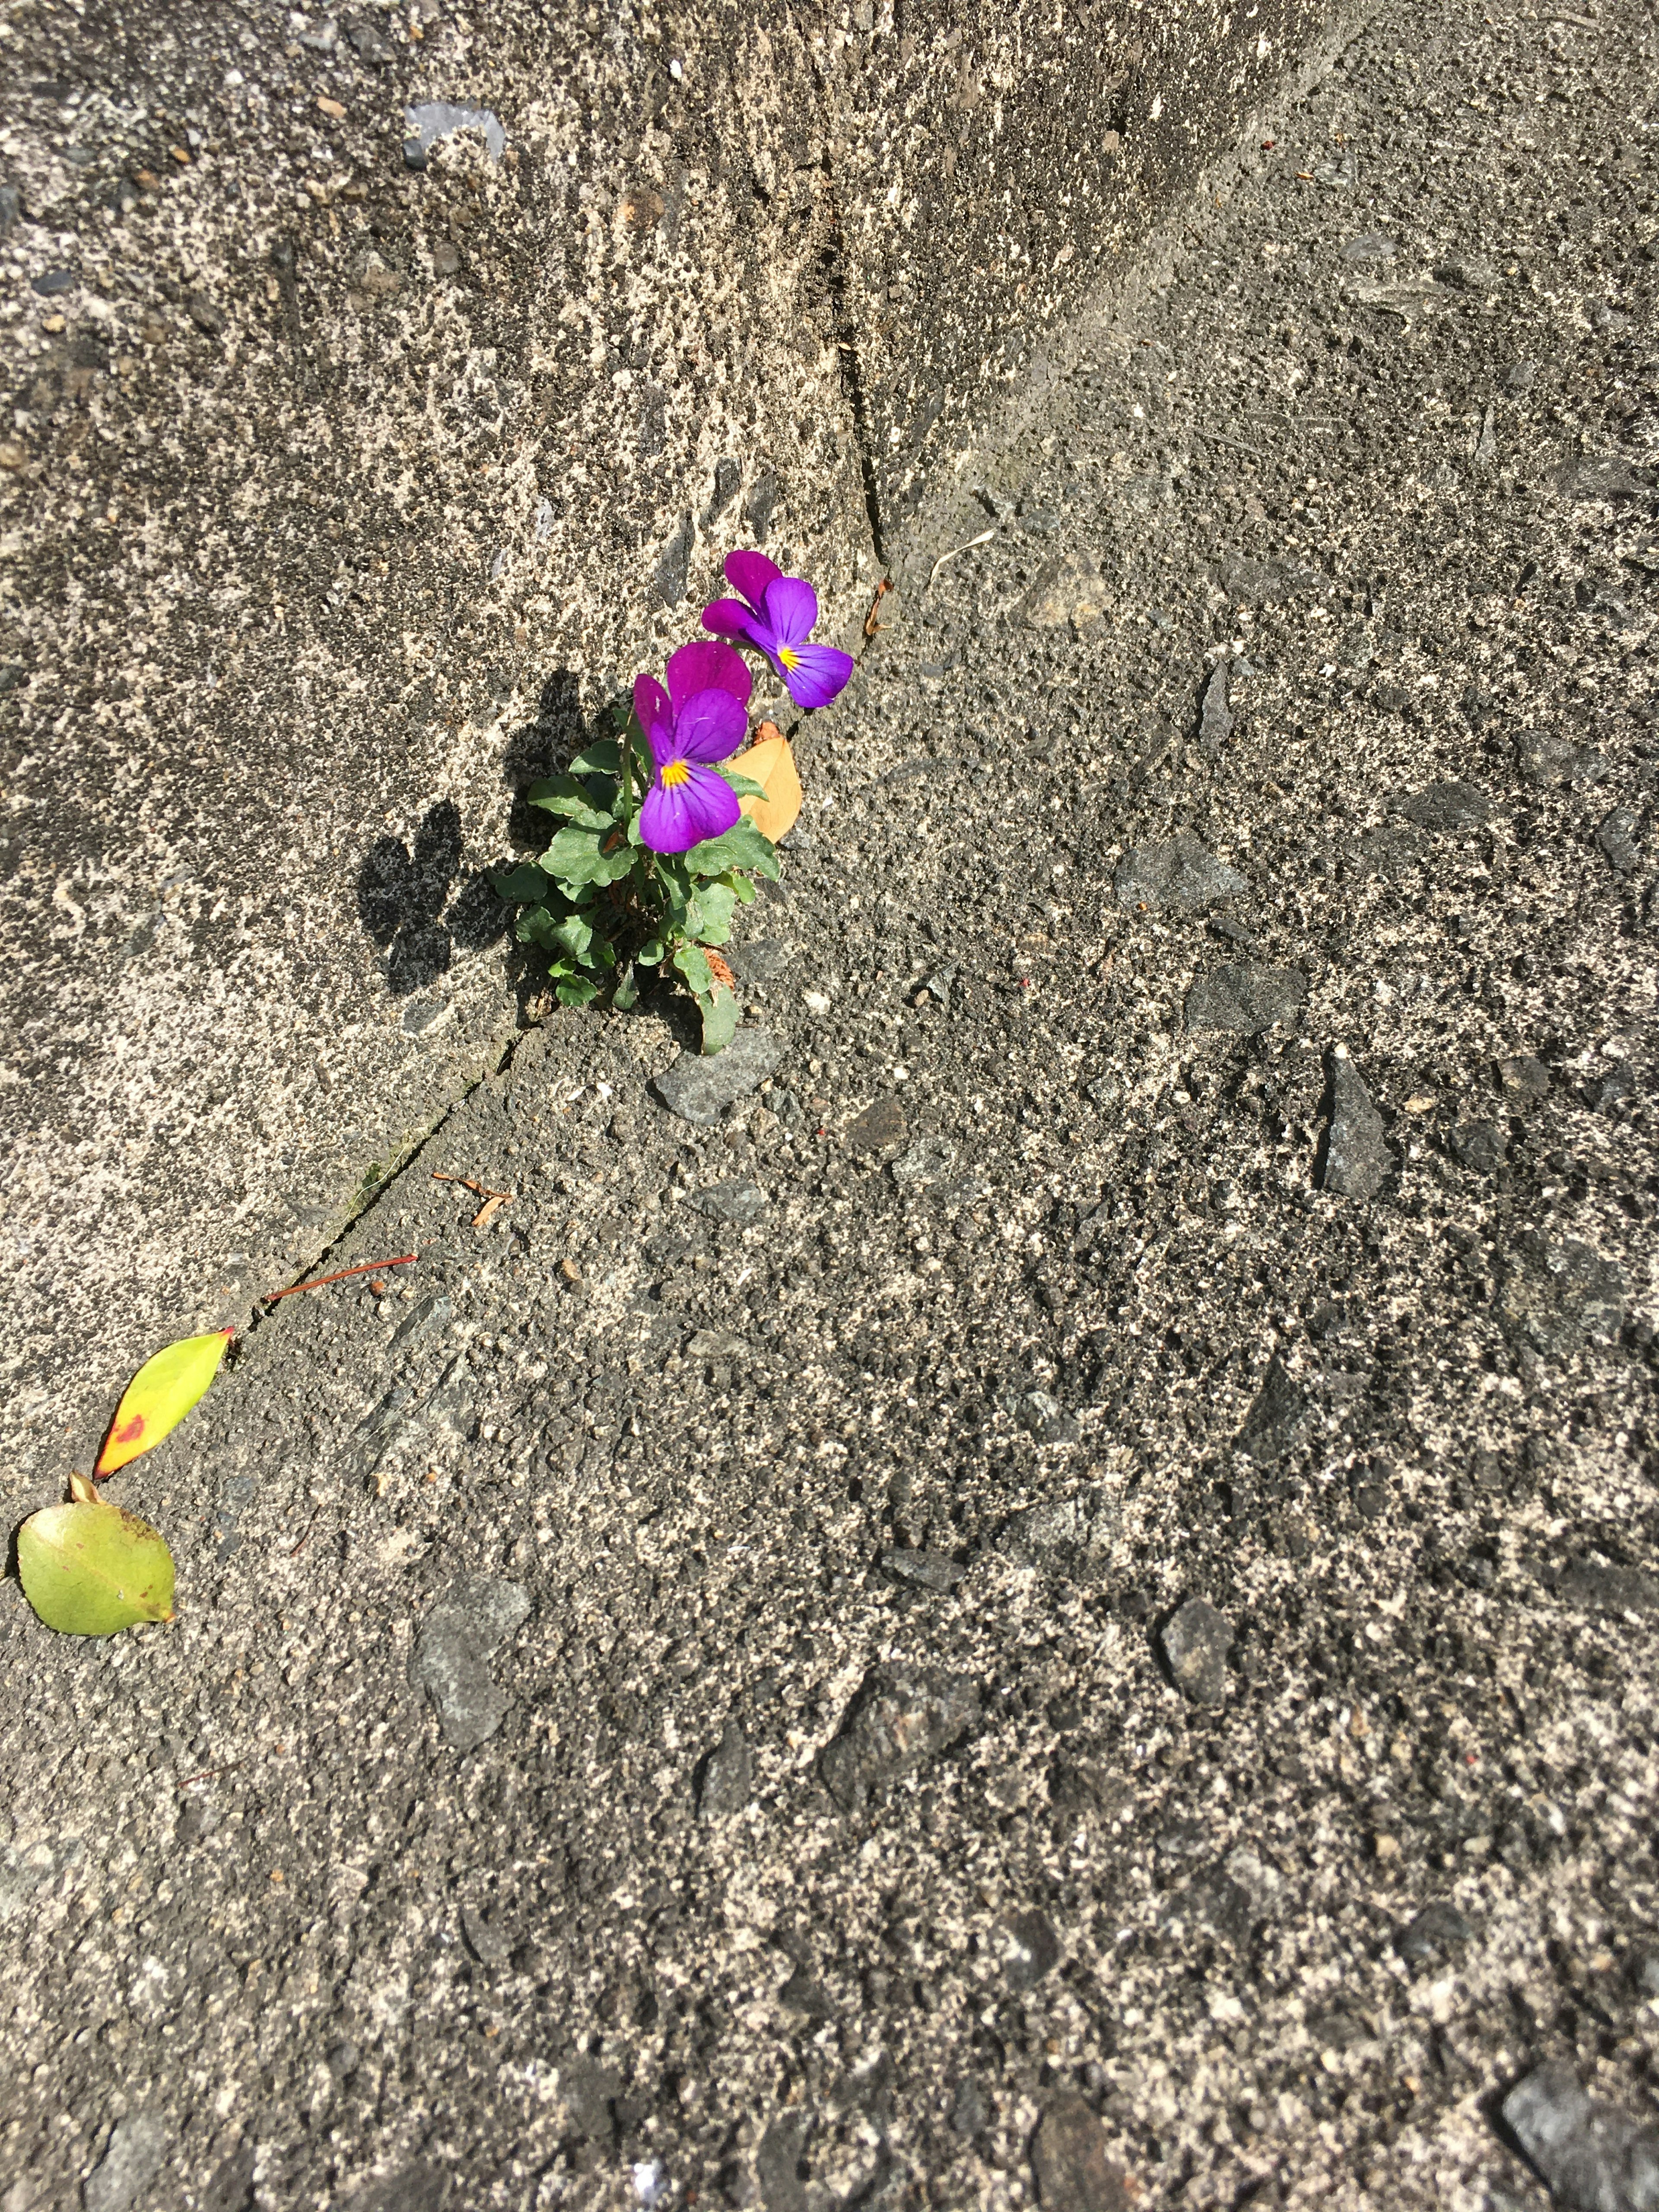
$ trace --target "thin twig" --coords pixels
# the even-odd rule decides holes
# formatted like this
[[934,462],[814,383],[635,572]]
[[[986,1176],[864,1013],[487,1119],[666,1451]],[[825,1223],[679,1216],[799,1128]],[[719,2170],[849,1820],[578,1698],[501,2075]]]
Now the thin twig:
[[891,578],[883,578],[877,585],[875,595],[863,626],[863,635],[867,639],[873,639],[885,626],[876,621],[882,598],[894,588]]
[[477,1179],[453,1176],[434,1171],[432,1180],[453,1183],[466,1188],[484,1200],[485,1203],[473,1218],[471,1225],[477,1228],[487,1227],[497,1209],[514,1196],[514,1192],[492,1190]]
[[289,1553],[289,1558],[295,1558],[308,1540],[321,1516],[322,1509],[319,1505],[314,1511],[311,1520],[301,1537],[291,1548]]
[[510,1192],[500,1192],[485,1186],[477,1179],[464,1176],[459,1176],[434,1171],[431,1179],[438,1182],[452,1183],[465,1188],[480,1197],[493,1198],[507,1198],[514,1194]]
[[382,1268],[415,1263],[419,1256],[417,1253],[357,1265],[325,1277],[295,1285],[268,1295],[260,1303],[267,1305],[299,1292],[331,1285],[362,1273],[373,1273]]
[[241,1760],[236,1760],[215,1768],[205,1770],[188,1778],[179,1785],[181,1793],[198,1782],[213,1778],[220,1774],[238,1770],[246,1763]]

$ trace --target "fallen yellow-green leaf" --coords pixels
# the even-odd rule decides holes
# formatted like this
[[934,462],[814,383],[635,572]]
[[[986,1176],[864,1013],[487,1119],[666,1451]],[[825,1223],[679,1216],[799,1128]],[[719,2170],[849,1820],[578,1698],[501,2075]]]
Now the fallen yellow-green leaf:
[[175,1427],[200,1399],[214,1378],[234,1331],[227,1329],[176,1341],[152,1357],[132,1379],[122,1398],[93,1472],[100,1480],[153,1448]]
[[20,1576],[28,1601],[46,1625],[63,1633],[105,1636],[139,1623],[172,1620],[175,1568],[167,1546],[158,1532],[143,1520],[101,1498],[85,1498],[78,1484],[76,1502],[37,1511],[24,1522],[16,1537]]

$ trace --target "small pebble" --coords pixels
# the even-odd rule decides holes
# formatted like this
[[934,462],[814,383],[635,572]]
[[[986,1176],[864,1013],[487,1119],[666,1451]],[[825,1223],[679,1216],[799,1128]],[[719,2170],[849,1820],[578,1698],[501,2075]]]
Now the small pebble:
[[1234,1636],[1226,1617],[1204,1600],[1194,1596],[1182,1605],[1163,1629],[1160,1642],[1176,1686],[1197,1704],[1213,1706],[1222,1703],[1226,1689],[1225,1662]]

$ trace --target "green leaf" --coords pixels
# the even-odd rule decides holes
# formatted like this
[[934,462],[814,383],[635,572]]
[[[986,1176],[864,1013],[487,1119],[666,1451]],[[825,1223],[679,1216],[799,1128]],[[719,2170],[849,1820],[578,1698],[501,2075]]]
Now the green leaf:
[[508,902],[526,903],[541,901],[545,896],[550,881],[546,873],[537,863],[526,861],[509,868],[491,871],[491,883],[499,897]]
[[634,864],[634,855],[624,842],[610,854],[601,850],[602,833],[569,824],[557,834],[543,858],[543,866],[563,885],[568,884],[574,891],[589,884],[608,884],[627,874]]
[[604,738],[597,741],[578,754],[569,763],[569,772],[573,775],[598,774],[619,775],[621,766],[621,754],[619,744],[615,738]]
[[619,795],[614,784],[611,787],[611,804],[605,805],[589,787],[575,777],[568,775],[542,781],[531,787],[531,804],[585,828],[603,832],[613,828],[616,823],[615,799]]
[[739,903],[745,905],[752,903],[757,895],[752,879],[745,874],[735,874],[729,878],[731,886]]
[[550,950],[559,949],[580,961],[584,962],[594,934],[592,926],[579,914],[572,913],[552,923],[546,939]]
[[612,1004],[617,1010],[627,1011],[636,1003],[639,994],[634,963],[629,962],[622,970],[612,994]]
[[635,957],[636,964],[647,966],[656,966],[664,959],[665,951],[665,945],[659,938],[653,938],[640,948]]
[[765,799],[767,795],[766,787],[729,764],[718,765],[717,771],[728,783],[738,797],[751,796]]
[[134,1515],[100,1498],[47,1508],[28,1517],[17,1534],[19,1573],[28,1601],[46,1625],[61,1632],[88,1636],[106,1636],[137,1623],[172,1620],[174,1575],[172,1554],[156,1530]]
[[694,897],[688,912],[688,926],[694,935],[705,944],[722,945],[728,939],[736,903],[736,894],[725,879],[702,884]]
[[216,1376],[234,1331],[228,1328],[175,1341],[151,1357],[132,1378],[120,1401],[94,1469],[94,1477],[102,1480],[156,1445],[171,1432],[201,1399]]
[[737,1027],[738,1011],[738,1000],[732,989],[722,984],[716,984],[711,993],[696,994],[702,1021],[702,1050],[704,1055],[716,1054],[730,1042]]
[[591,1003],[598,995],[599,987],[588,978],[577,976],[557,981],[555,987],[556,995],[562,1003],[568,1006],[585,1006]]
[[719,875],[729,870],[751,868],[775,881],[780,872],[775,848],[746,816],[716,839],[708,840],[690,849],[683,857],[689,871],[693,876],[706,877]]
[[713,972],[701,947],[694,944],[684,943],[676,947],[672,956],[672,963],[694,994],[701,1000],[715,988]]

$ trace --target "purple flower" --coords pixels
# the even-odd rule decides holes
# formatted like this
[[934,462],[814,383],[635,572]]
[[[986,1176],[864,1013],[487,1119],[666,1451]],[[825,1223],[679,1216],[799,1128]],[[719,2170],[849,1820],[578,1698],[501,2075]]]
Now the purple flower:
[[749,670],[732,647],[707,640],[685,645],[672,655],[666,666],[667,690],[643,673],[635,679],[634,710],[651,750],[657,774],[640,810],[639,830],[643,844],[659,853],[678,854],[732,827],[741,815],[738,800],[730,784],[710,764],[725,760],[742,744],[748,732],[748,702],[752,685]]
[[819,614],[816,593],[804,579],[784,577],[775,563],[757,551],[733,550],[725,562],[725,575],[743,599],[718,600],[703,610],[704,627],[724,635],[744,637],[761,650],[775,665],[796,705],[807,711],[828,704],[846,686],[855,665],[850,654],[807,641]]

